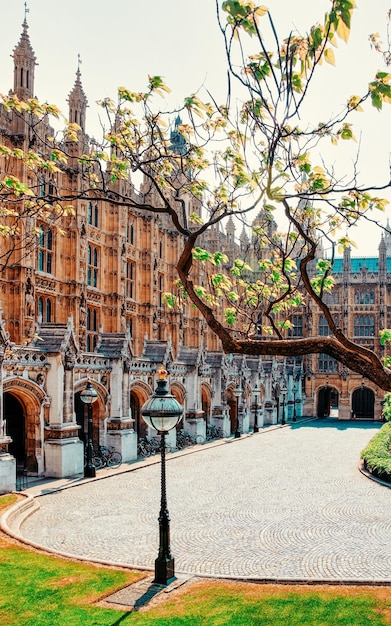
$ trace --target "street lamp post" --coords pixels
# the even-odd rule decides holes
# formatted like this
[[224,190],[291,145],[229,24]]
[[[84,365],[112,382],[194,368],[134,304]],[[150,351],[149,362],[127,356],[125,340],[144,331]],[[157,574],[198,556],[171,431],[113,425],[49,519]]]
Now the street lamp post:
[[285,396],[287,392],[287,390],[286,388],[282,388],[281,390],[282,400],[282,417],[281,424],[284,425],[285,425],[286,421],[285,420]]
[[254,426],[253,431],[254,433],[258,433],[259,432],[258,419],[258,390],[256,386],[254,389],[255,400],[254,413]]
[[151,398],[142,407],[141,414],[145,422],[159,433],[161,438],[161,502],[159,518],[159,549],[158,556],[155,561],[155,572],[154,583],[166,586],[175,580],[174,558],[172,557],[170,545],[170,519],[167,505],[166,488],[166,476],[165,437],[168,431],[174,428],[180,420],[183,414],[183,407],[169,391],[167,383],[167,370],[161,369],[157,373],[158,378],[157,387]]
[[233,393],[236,398],[236,426],[234,434],[234,438],[240,438],[241,435],[239,425],[239,398],[240,398],[242,394],[242,390],[241,386],[237,386],[239,387],[236,387]]
[[91,380],[89,379],[86,386],[86,389],[80,394],[80,398],[83,403],[87,405],[88,417],[87,444],[87,448],[86,450],[87,454],[86,463],[84,471],[84,477],[96,477],[96,469],[93,463],[93,453],[92,430],[92,404],[97,400],[98,396],[96,390],[92,387]]

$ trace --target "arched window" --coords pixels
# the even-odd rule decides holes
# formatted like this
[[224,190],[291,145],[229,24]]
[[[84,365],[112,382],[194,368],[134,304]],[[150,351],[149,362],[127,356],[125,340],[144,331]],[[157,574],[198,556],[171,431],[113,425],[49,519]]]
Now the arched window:
[[46,301],[46,310],[45,321],[47,322],[51,322],[52,311],[52,307],[51,300],[48,298]]
[[97,227],[99,226],[99,211],[98,204],[95,204],[94,209],[94,226]]
[[323,315],[319,315],[319,335],[322,336],[328,336],[330,333],[330,329],[328,323],[326,319]]
[[355,304],[364,305],[370,304],[374,304],[375,302],[375,294],[373,289],[356,289],[355,292],[354,296]]
[[93,287],[98,287],[98,275],[99,257],[99,253],[97,248],[89,245],[88,248],[88,254],[87,281],[87,285]]
[[161,307],[163,306],[163,300],[164,282],[164,278],[162,274],[159,274],[158,279],[158,306]]
[[41,225],[41,232],[39,236],[38,245],[38,252],[37,267],[38,271],[48,273],[52,273],[53,247],[53,237],[51,229]]
[[288,335],[291,337],[302,337],[303,335],[303,319],[301,315],[293,315],[291,321],[293,325],[293,327],[289,329]]
[[128,260],[126,268],[126,297],[134,299],[135,297],[135,262]]
[[372,315],[357,315],[354,319],[354,336],[361,337],[373,337],[375,334],[375,317]]
[[128,223],[127,234],[127,241],[130,245],[134,245],[134,227],[132,223]]
[[44,298],[40,297],[38,299],[38,315],[43,322],[43,299]]
[[38,315],[43,323],[51,322],[53,321],[52,316],[53,318],[52,307],[52,302],[50,298],[46,298],[41,295],[38,299]]
[[98,204],[93,205],[92,202],[88,202],[87,217],[87,223],[92,226],[97,227],[99,226],[99,211]]
[[338,373],[338,361],[332,357],[324,353],[320,353],[318,356],[318,372],[323,373]]
[[87,307],[86,326],[87,333],[86,338],[86,352],[93,352],[97,344],[98,338],[98,328],[99,324],[98,315],[98,309],[91,307]]

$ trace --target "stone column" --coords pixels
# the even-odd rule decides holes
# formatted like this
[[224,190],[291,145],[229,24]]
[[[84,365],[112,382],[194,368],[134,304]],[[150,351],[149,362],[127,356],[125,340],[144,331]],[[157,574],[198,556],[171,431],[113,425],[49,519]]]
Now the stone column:
[[69,353],[65,355],[64,372],[63,402],[63,423],[70,423],[74,422],[74,372],[75,358],[73,354]]
[[9,445],[12,441],[10,437],[6,435],[3,408],[3,364],[5,356],[5,351],[3,346],[0,347],[0,495],[11,491],[15,491],[16,487],[16,459],[9,453],[8,449]]

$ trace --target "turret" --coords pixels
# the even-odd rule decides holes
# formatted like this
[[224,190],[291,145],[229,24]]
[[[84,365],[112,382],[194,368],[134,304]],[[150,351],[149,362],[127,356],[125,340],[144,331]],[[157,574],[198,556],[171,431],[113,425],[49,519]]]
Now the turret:
[[87,98],[85,94],[81,83],[80,62],[80,58],[79,56],[78,66],[76,74],[76,78],[74,86],[68,97],[69,111],[69,122],[78,124],[81,127],[83,135],[85,133],[86,111],[88,104]]
[[14,67],[14,88],[13,90],[20,100],[25,100],[34,97],[34,77],[36,61],[36,57],[30,42],[28,32],[28,25],[25,17],[23,24],[23,30],[19,42],[13,51]]

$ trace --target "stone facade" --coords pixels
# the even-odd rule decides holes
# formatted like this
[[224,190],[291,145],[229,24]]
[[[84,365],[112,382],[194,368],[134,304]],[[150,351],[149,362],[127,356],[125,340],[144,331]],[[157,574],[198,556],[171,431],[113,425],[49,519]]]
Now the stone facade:
[[[382,392],[332,361],[315,356],[307,360],[243,357],[222,354],[218,341],[196,310],[188,306],[180,313],[167,309],[161,295],[172,288],[181,239],[167,216],[154,214],[142,208],[151,197],[145,187],[138,196],[128,181],[118,181],[117,190],[132,197],[141,208],[129,208],[93,198],[73,201],[74,214],[54,223],[25,219],[18,235],[23,254],[12,254],[0,278],[0,385],[0,493],[15,488],[15,467],[32,475],[60,477],[81,475],[84,467],[84,446],[87,429],[87,411],[79,396],[90,379],[99,399],[92,405],[93,443],[114,446],[128,463],[137,457],[137,438],[149,434],[139,410],[155,388],[156,373],[161,364],[169,371],[171,391],[184,408],[183,428],[205,438],[207,424],[219,425],[226,435],[276,423],[303,415],[328,414],[335,410],[340,418],[380,417]],[[391,303],[388,285],[391,247],[382,239],[378,260],[354,261],[347,255],[336,268],[338,301],[334,309],[351,331],[367,327],[354,321],[356,315],[375,316],[375,331],[381,318],[386,320]],[[20,161],[4,157],[0,160],[1,176],[11,172],[40,192],[56,188],[77,191],[81,181],[76,159],[93,145],[85,131],[87,102],[78,68],[75,83],[68,96],[69,118],[81,127],[80,143],[69,142],[65,148],[75,157],[68,168],[53,177],[27,170]],[[33,98],[36,60],[25,19],[20,40],[13,51],[14,77],[13,93],[21,99]],[[32,140],[22,116],[0,109],[0,143],[27,150]],[[250,240],[244,232],[236,242],[234,225],[231,219],[223,232],[221,228],[210,229],[205,238],[204,247],[221,250],[232,256],[245,250]],[[322,323],[316,313],[303,309],[295,318],[294,333],[300,337]],[[53,130],[42,122],[35,150]],[[42,229],[36,247],[28,247],[29,238],[36,227]],[[373,334],[358,339],[380,351],[379,345]],[[369,415],[354,414],[364,395]],[[200,209],[193,200],[186,203],[189,214]],[[22,205],[16,201],[15,208],[21,211]],[[175,445],[175,433],[169,435]]]
[[[59,477],[83,474],[87,416],[80,394],[90,379],[98,397],[92,408],[93,443],[113,446],[122,453],[124,461],[133,461],[137,455],[137,438],[149,434],[139,411],[155,388],[156,371],[162,365],[169,371],[171,391],[186,409],[181,427],[205,438],[207,424],[216,424],[228,435],[239,427],[242,432],[249,431],[255,419],[260,426],[282,420],[280,388],[286,387],[292,404],[293,376],[299,381],[302,375],[302,364],[222,355],[216,338],[207,328],[198,311],[188,306],[180,313],[171,311],[163,304],[162,293],[171,289],[175,276],[175,263],[181,248],[181,239],[168,217],[95,199],[91,193],[91,199],[73,201],[74,214],[55,223],[38,221],[29,216],[20,227],[20,248],[25,252],[11,255],[0,279],[3,351],[1,363],[3,388],[0,427],[1,460],[0,491],[6,491],[15,486],[15,467],[29,474]],[[94,148],[85,131],[87,102],[78,68],[75,83],[68,96],[69,118],[81,127],[80,143],[68,142],[65,149],[75,157],[69,167],[54,176],[30,171],[14,158],[3,158],[0,162],[2,176],[11,172],[37,191],[50,194],[52,189],[78,190],[81,182],[76,158]],[[39,150],[53,131],[45,122],[40,124],[38,137],[31,137],[23,116],[0,109],[0,142],[10,148]],[[20,40],[13,51],[14,85],[10,92],[23,100],[33,98],[36,60],[25,19]],[[117,190],[132,197],[141,207],[151,198],[146,187],[138,196],[128,181],[118,181]],[[208,235],[215,245],[230,247],[233,243],[229,229],[225,237],[219,230]],[[36,246],[27,245],[36,227],[42,229]],[[187,199],[186,206],[189,214],[200,209],[194,200]],[[297,388],[297,410],[301,411],[301,384]],[[173,129],[172,140],[177,143],[178,133]],[[22,204],[16,200],[15,209],[22,210]],[[169,435],[175,445],[175,432]],[[240,386],[240,395],[233,393]]]

